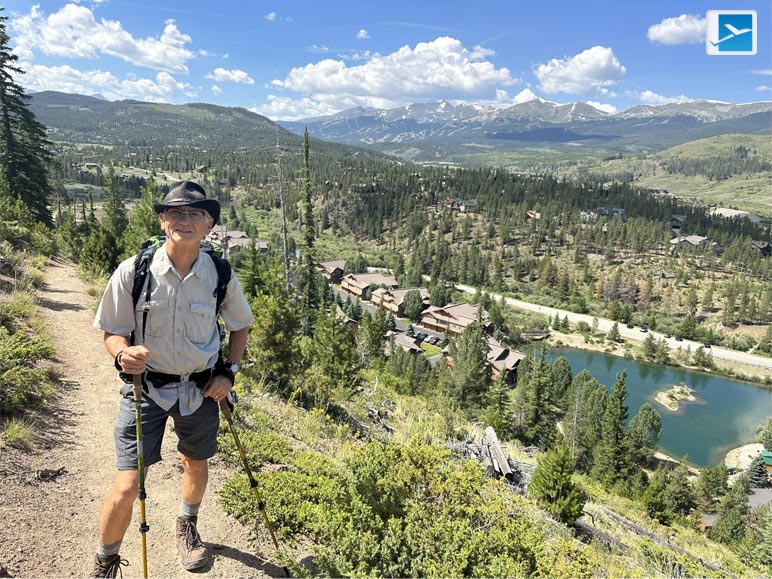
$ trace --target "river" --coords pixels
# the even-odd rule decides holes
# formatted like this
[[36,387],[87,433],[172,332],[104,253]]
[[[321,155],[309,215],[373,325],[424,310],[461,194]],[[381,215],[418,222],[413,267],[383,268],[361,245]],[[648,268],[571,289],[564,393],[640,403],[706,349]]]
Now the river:
[[[726,452],[733,448],[752,441],[757,426],[772,415],[772,390],[749,383],[686,369],[665,367],[627,359],[603,353],[569,348],[550,349],[545,356],[551,362],[561,355],[570,363],[574,375],[585,369],[610,391],[619,373],[627,369],[628,412],[632,420],[643,403],[650,402],[661,415],[663,433],[659,446],[661,451],[678,459],[688,454],[690,463],[698,467],[704,467],[723,461]],[[656,393],[682,381],[693,390],[698,400],[691,402],[680,401],[678,411],[671,412],[654,400]]]

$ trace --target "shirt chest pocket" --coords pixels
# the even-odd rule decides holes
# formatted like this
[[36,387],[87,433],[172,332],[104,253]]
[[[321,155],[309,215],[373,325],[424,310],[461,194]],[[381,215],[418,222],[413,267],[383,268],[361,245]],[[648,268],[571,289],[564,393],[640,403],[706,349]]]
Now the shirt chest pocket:
[[145,331],[147,335],[154,336],[162,336],[168,334],[171,330],[173,321],[171,307],[168,299],[155,299],[143,305],[147,315],[145,326]]
[[208,343],[211,339],[215,332],[216,322],[216,309],[214,304],[203,303],[199,302],[192,302],[190,305],[190,314],[185,321],[186,333],[187,338],[193,343],[204,344]]

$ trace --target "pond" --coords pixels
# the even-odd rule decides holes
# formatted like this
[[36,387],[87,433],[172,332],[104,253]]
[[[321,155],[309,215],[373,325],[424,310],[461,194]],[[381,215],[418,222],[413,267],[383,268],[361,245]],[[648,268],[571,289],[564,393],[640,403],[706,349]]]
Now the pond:
[[[659,445],[661,451],[678,459],[688,454],[690,463],[700,468],[722,462],[729,449],[752,442],[757,426],[772,415],[772,390],[749,383],[686,369],[665,367],[627,359],[600,352],[593,352],[570,348],[549,349],[545,357],[551,362],[560,356],[567,358],[575,375],[585,369],[610,391],[619,373],[627,369],[627,404],[631,420],[643,403],[650,402],[662,417],[663,435]],[[682,382],[694,391],[696,401],[680,401],[678,410],[672,413],[654,399],[657,392]]]

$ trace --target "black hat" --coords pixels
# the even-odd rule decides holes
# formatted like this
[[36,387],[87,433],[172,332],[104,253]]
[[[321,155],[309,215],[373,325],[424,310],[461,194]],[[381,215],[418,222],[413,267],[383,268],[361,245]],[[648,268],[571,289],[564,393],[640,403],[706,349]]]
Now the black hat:
[[160,213],[167,209],[177,207],[187,206],[204,209],[213,219],[215,224],[218,223],[220,212],[220,205],[218,201],[214,199],[208,199],[205,190],[201,186],[194,182],[190,181],[181,181],[172,184],[171,188],[161,203],[154,201],[152,206],[156,212]]

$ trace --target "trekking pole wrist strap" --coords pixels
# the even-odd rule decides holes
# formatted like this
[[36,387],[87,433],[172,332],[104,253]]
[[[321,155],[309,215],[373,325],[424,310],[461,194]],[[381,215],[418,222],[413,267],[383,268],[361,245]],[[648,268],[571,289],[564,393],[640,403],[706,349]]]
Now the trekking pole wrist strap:
[[214,367],[212,371],[212,377],[219,376],[223,376],[227,377],[230,381],[233,386],[235,383],[235,375],[231,369],[220,359]]
[[120,349],[122,350],[119,350],[114,359],[114,363],[115,367],[119,372],[123,372],[123,369],[121,363],[121,357],[124,351],[124,349]]

